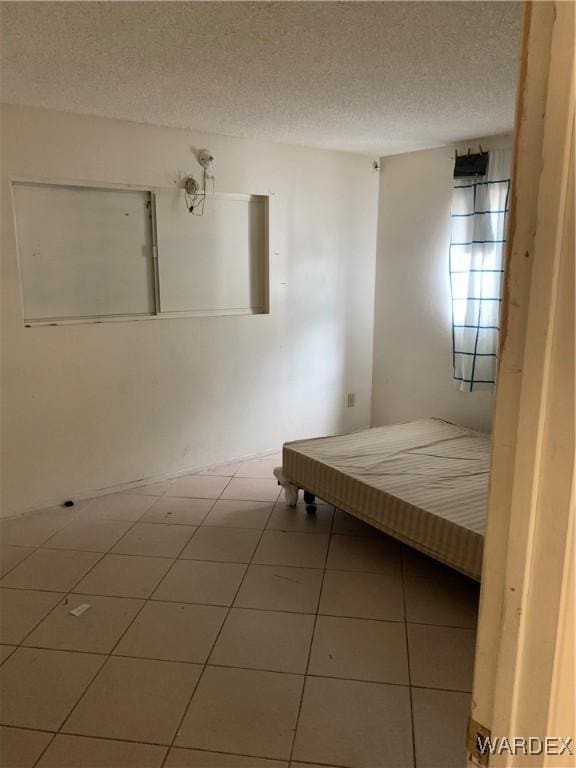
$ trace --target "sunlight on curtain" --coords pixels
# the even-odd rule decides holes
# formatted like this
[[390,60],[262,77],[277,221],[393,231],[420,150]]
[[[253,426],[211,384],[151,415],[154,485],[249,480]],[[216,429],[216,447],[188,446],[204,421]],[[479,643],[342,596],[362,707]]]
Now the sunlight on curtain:
[[499,325],[503,279],[507,213],[509,201],[511,150],[498,150],[489,152],[489,163],[487,176],[455,179],[451,207],[450,277],[452,299],[452,330],[454,377],[462,390],[469,391],[493,386],[496,380]]

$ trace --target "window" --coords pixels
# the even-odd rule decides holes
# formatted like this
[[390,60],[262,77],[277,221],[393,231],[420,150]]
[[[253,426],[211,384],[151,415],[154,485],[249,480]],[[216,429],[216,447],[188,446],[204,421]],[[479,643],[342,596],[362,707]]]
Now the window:
[[145,315],[154,313],[153,243],[151,215],[151,196],[149,192],[23,183],[16,183],[13,189],[16,214],[19,259],[24,317],[26,321]]
[[480,177],[455,179],[451,207],[451,236],[449,262],[452,303],[452,335],[454,378],[462,389],[468,391],[492,386],[496,379],[500,314],[503,281],[507,218],[510,184],[510,151],[502,150],[490,153],[487,175]]
[[24,320],[28,323],[149,317],[184,316],[199,314],[250,314],[268,312],[268,196],[215,194],[207,197],[203,216],[192,216],[186,209],[182,191],[176,190],[141,190],[27,182],[13,182],[13,190]]
[[265,312],[267,301],[266,283],[267,279],[267,213],[266,198],[262,196],[225,194],[211,196],[205,203],[203,216],[192,216],[185,210],[180,191],[172,190],[157,195],[157,228],[159,263],[160,308],[162,312],[225,312],[230,313]]

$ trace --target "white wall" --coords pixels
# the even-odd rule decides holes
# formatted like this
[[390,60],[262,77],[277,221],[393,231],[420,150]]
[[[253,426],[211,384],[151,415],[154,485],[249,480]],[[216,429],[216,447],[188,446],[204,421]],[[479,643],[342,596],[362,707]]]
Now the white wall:
[[[346,430],[370,424],[371,407],[373,308],[378,181],[368,157],[206,135],[98,118],[8,106],[3,111],[2,140],[2,514],[8,514],[142,478],[151,478],[279,448],[285,440]],[[207,146],[216,156],[216,182],[218,191],[255,193],[274,191],[271,227],[271,315],[153,320],[27,328],[23,327],[9,177],[26,176],[38,179],[98,181],[171,187],[179,174],[199,170],[191,149]],[[346,409],[345,393],[356,392],[356,408]]]
[[[372,425],[376,426],[430,416],[439,417],[486,431],[490,429],[493,391],[460,392],[452,381],[451,306],[448,261],[450,230],[449,217],[454,157],[454,146],[438,148],[382,158],[381,163],[376,281],[372,410]],[[510,136],[479,140],[484,149],[510,145]],[[478,145],[478,139],[459,146],[459,152]]]

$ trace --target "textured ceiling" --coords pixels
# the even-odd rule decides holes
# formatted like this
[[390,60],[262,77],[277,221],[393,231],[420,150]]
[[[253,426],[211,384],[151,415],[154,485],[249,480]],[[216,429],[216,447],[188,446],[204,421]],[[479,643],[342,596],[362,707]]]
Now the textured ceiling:
[[470,2],[2,2],[2,101],[240,136],[381,155],[422,148],[512,130],[522,7],[520,2]]

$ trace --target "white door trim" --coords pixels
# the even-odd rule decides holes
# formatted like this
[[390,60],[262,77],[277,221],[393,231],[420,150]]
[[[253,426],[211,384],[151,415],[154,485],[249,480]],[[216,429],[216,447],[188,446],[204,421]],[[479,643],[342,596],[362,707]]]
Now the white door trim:
[[[571,551],[565,544],[569,536],[572,482],[574,471],[574,224],[573,212],[574,52],[574,5],[570,2],[535,2],[527,5],[517,115],[516,148],[500,368],[495,409],[491,482],[471,718],[491,731],[492,737],[575,736],[571,734],[547,734],[554,693],[560,690],[554,683],[558,646],[558,628]],[[542,754],[534,759],[506,754],[490,756],[490,766],[543,765]]]

